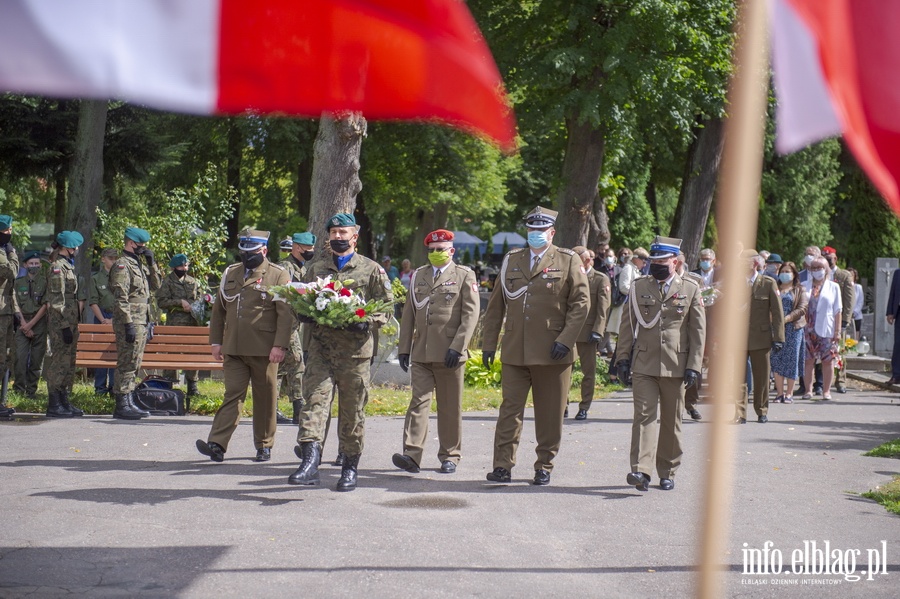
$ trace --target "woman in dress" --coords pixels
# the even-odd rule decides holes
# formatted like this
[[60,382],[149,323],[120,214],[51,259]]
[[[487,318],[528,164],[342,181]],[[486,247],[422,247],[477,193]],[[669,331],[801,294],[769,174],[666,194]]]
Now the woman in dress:
[[800,283],[797,269],[793,261],[782,264],[777,274],[783,310],[785,317],[785,342],[782,351],[771,353],[771,364],[775,379],[776,397],[775,402],[793,403],[792,398],[796,382],[799,377],[799,355],[801,350],[808,306],[808,295]]
[[[828,264],[823,257],[818,257],[813,260],[808,269],[811,277],[802,285],[809,295],[807,315],[807,324],[804,330],[806,346],[806,356],[804,377],[808,384],[814,380],[813,372],[816,361],[821,361],[823,377],[823,400],[831,400],[830,390],[834,375],[834,360],[838,354],[838,347],[841,331],[841,317],[842,305],[840,288],[838,284],[826,278]],[[812,399],[812,393],[808,391],[802,399]]]

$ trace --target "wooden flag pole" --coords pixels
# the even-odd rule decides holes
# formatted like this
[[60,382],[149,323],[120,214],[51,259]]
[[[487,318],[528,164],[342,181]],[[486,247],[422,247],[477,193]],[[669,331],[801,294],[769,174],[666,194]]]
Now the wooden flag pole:
[[708,442],[704,518],[701,541],[699,597],[703,599],[717,599],[723,595],[720,565],[729,561],[725,554],[728,537],[734,443],[731,425],[745,372],[747,355],[749,289],[747,285],[748,265],[740,256],[740,250],[755,247],[768,84],[766,0],[744,0],[740,6],[735,28],[737,35],[734,56],[735,67],[728,95],[728,117],[726,123],[721,177],[718,190],[716,220],[719,233],[719,257],[723,262],[724,285],[722,297],[716,302],[713,334],[717,342],[710,369],[713,410],[713,421]]

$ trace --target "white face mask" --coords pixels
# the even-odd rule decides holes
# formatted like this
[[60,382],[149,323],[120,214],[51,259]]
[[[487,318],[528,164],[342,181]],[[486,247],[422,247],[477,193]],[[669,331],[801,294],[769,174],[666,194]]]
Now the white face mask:
[[804,259],[804,264],[808,267],[814,259],[814,256],[808,255],[806,255]]
[[818,270],[816,271],[810,271],[811,274],[814,279],[818,281],[824,279],[825,275],[826,274],[824,270]]

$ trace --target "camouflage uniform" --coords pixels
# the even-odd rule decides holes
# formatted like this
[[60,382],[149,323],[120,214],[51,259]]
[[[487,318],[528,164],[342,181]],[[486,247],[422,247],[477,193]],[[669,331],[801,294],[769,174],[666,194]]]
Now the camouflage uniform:
[[[166,309],[166,326],[198,326],[197,322],[190,312],[184,312],[182,305],[182,299],[192,303],[199,297],[199,287],[196,279],[188,275],[181,278],[170,272],[163,280],[156,294],[156,299],[159,309]],[[193,382],[198,381],[198,370],[184,370],[186,381]],[[177,379],[177,372],[173,370],[163,370],[163,376],[173,380]]]
[[[290,347],[286,353],[284,361],[279,365],[278,380],[283,380],[286,393],[293,405],[295,424],[303,404],[302,380],[305,369],[302,357],[303,348],[300,323],[295,321],[290,340]],[[288,271],[292,282],[302,282],[306,271],[305,264],[298,262],[292,255],[278,264]]]
[[[110,287],[115,297],[113,316],[113,322],[117,351],[117,366],[115,376],[115,394],[130,394],[135,388],[135,378],[141,362],[146,342],[147,325],[150,313],[150,293],[160,287],[160,277],[155,263],[151,266],[146,265],[144,260],[135,255],[127,252],[115,262],[110,272]],[[136,339],[133,343],[126,342],[126,326],[129,322],[135,326]]]
[[[49,391],[71,390],[74,380],[76,348],[79,335],[78,330],[79,315],[78,302],[78,282],[74,267],[66,258],[58,257],[51,265],[47,275],[47,290],[43,300],[48,307],[48,324],[51,353],[49,358],[45,375]],[[72,343],[64,343],[62,331],[67,328],[72,332]]]
[[[115,298],[110,288],[110,272],[101,266],[98,272],[92,274],[88,302],[88,306],[97,305],[105,318],[112,318]],[[114,369],[96,368],[94,372],[94,384],[95,392],[99,394],[112,393],[114,384]],[[94,324],[102,324],[94,314],[93,318]]]
[[[370,374],[370,362],[376,351],[372,329],[365,333],[334,329],[309,323],[311,329],[309,359],[303,379],[303,387],[306,392],[306,404],[300,416],[299,443],[312,442],[323,443],[333,386],[337,385],[339,405],[339,451],[348,456],[358,456],[363,451],[364,439],[365,407],[367,403]],[[356,253],[339,272],[332,260],[320,260],[313,263],[307,271],[305,281],[312,281],[319,277],[354,281],[349,287],[367,300],[393,301],[389,280],[381,265]],[[377,327],[386,323],[388,316],[381,314],[373,317],[370,327]]]
[[[21,394],[32,396],[36,393],[47,348],[48,317],[44,314],[32,328],[33,336],[28,338],[20,327],[16,334],[16,360],[14,389]],[[47,279],[43,273],[38,273],[32,277],[25,275],[15,280],[15,292],[18,306],[23,318],[23,324],[31,321],[41,309],[47,285]]]
[[[19,270],[19,259],[15,250],[10,243],[7,250],[0,248],[0,379],[4,376],[8,367],[7,360],[14,343],[13,316],[16,310],[14,295],[15,280]],[[5,404],[5,398],[0,398],[0,405]]]

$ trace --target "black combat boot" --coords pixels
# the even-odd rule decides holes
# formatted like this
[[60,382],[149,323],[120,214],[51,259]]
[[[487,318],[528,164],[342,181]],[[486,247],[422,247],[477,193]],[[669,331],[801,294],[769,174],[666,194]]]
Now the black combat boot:
[[353,491],[357,486],[357,468],[360,458],[360,454],[353,456],[349,456],[345,455],[343,461],[341,475],[336,487],[336,491]]
[[59,391],[61,395],[60,402],[61,406],[71,412],[72,416],[79,417],[84,415],[84,411],[71,405],[69,401],[69,389]]
[[0,392],[3,395],[0,395],[0,417],[5,418],[9,418],[15,413],[15,409],[6,405],[7,395],[6,388],[3,388]]
[[63,391],[59,390],[49,390],[48,405],[46,415],[48,417],[68,418],[73,417],[73,413],[62,404],[62,397]]
[[197,381],[191,380],[187,380],[187,390],[186,397],[192,397],[200,395],[197,386]]
[[304,404],[304,399],[292,401],[293,412],[292,417],[292,424],[299,425],[299,416]]
[[137,411],[133,408],[128,400],[128,394],[120,394],[115,394],[115,400],[116,406],[112,417],[116,419],[135,420],[139,420],[143,417],[142,413]]
[[148,417],[151,415],[149,411],[143,409],[135,404],[135,393],[136,392],[132,391],[126,395],[126,399],[130,406],[132,410],[138,412],[142,418]]
[[320,480],[318,471],[318,467],[321,457],[321,446],[316,442],[304,442],[300,444],[300,453],[302,460],[300,466],[288,479],[288,484],[301,485],[320,485]]

